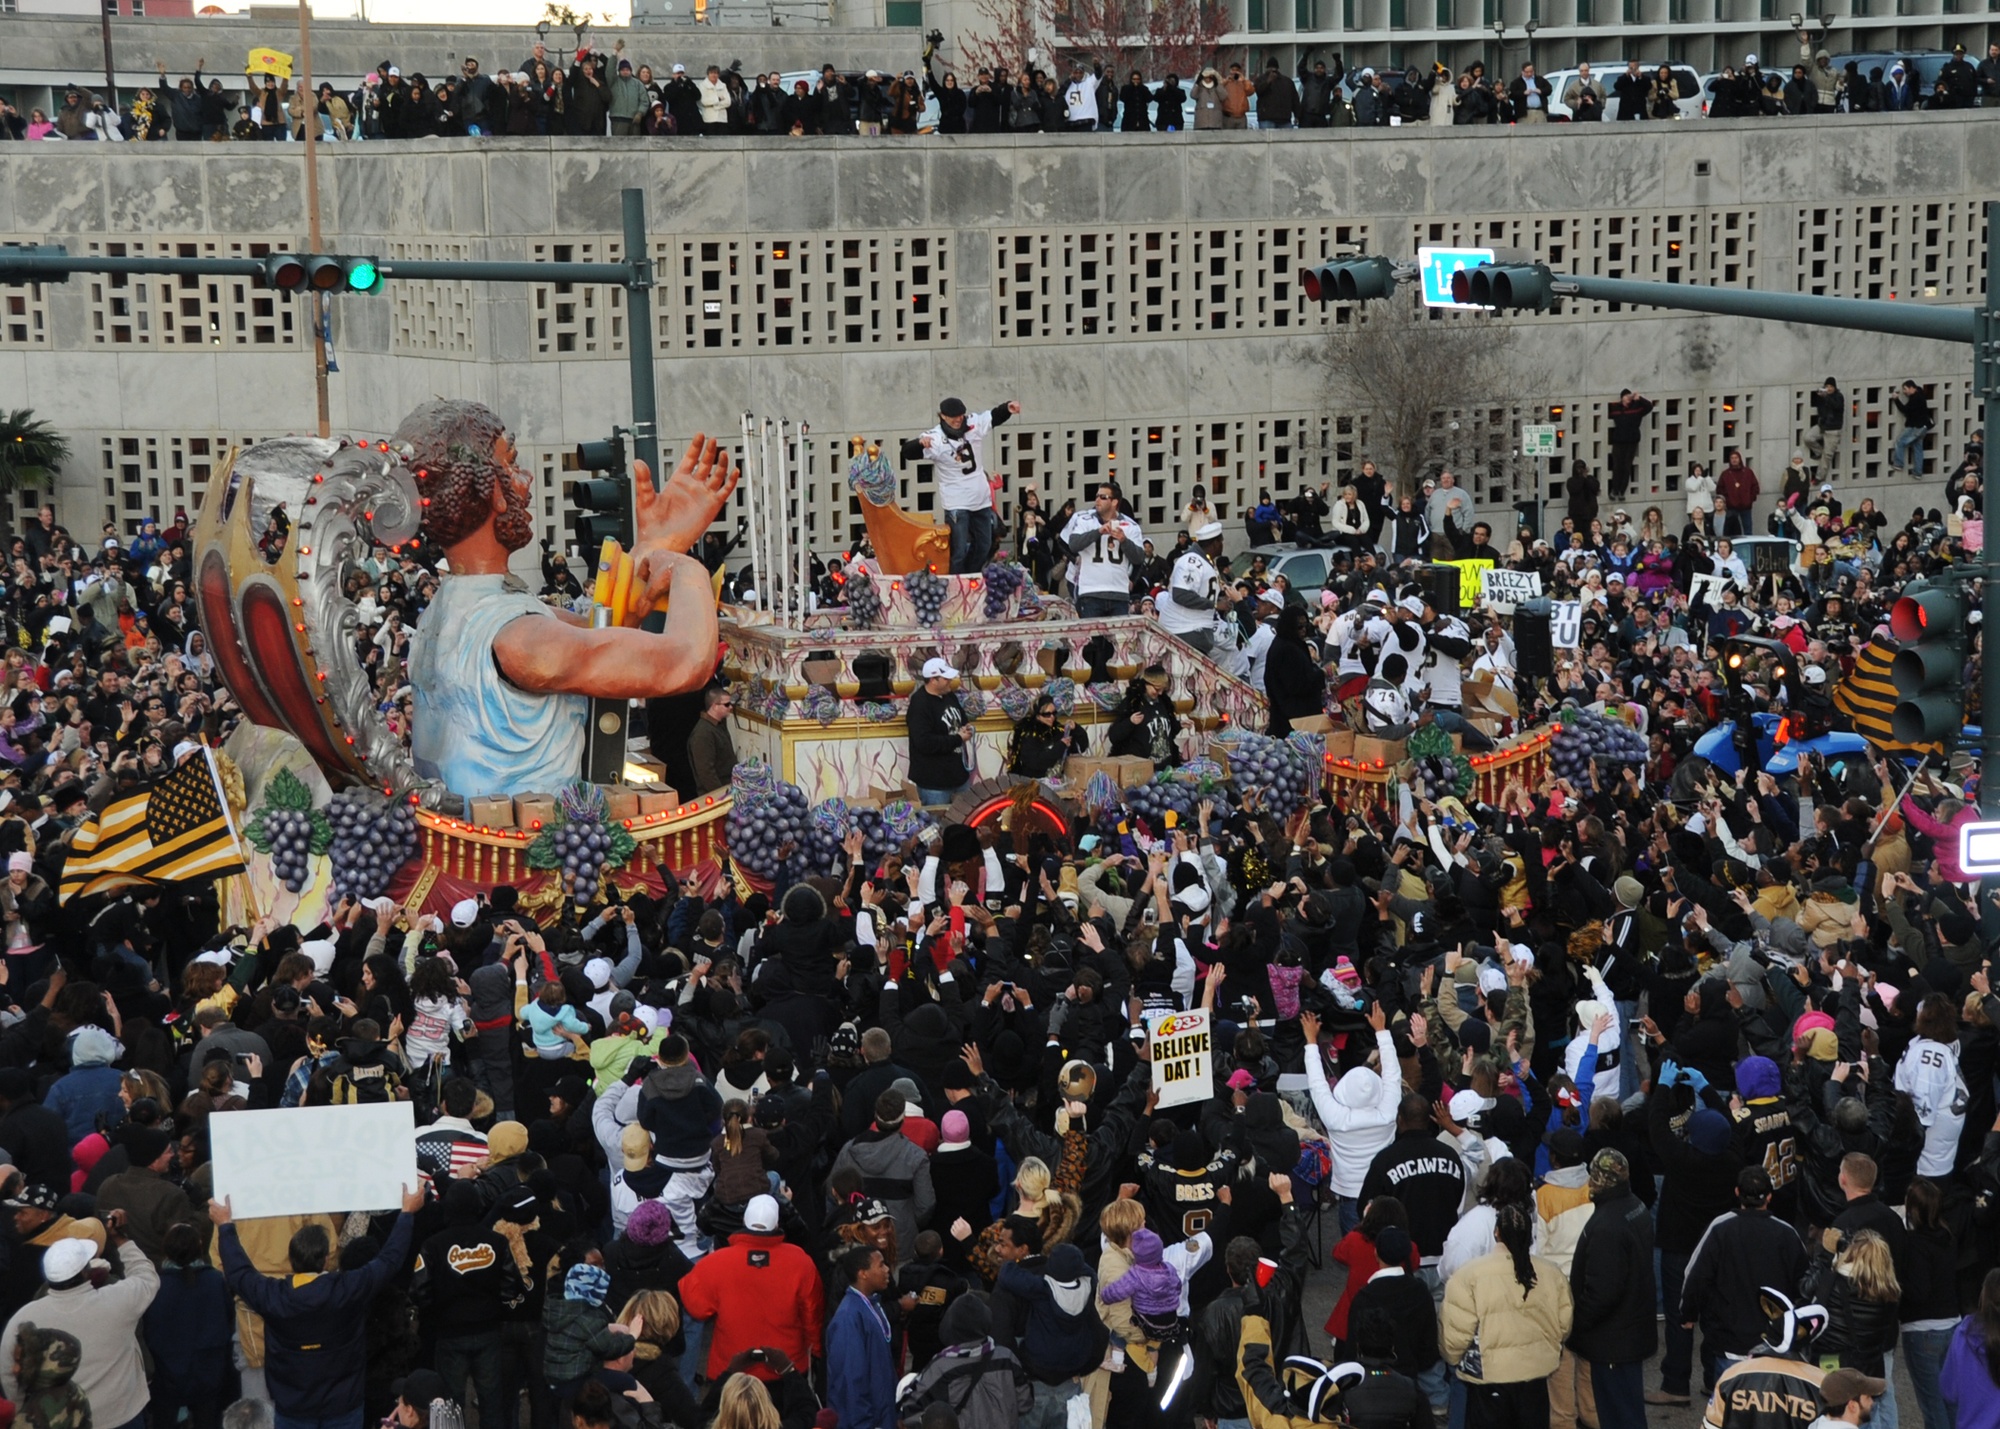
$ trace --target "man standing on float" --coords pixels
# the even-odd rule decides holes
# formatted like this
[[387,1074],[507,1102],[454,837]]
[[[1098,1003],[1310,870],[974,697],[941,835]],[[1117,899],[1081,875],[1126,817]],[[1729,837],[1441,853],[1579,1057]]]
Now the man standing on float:
[[969,416],[963,400],[949,396],[939,404],[939,425],[901,444],[903,460],[929,460],[934,464],[941,507],[950,531],[950,574],[975,574],[982,570],[994,548],[997,526],[993,482],[984,465],[984,442],[991,430],[1022,410],[1017,400]]

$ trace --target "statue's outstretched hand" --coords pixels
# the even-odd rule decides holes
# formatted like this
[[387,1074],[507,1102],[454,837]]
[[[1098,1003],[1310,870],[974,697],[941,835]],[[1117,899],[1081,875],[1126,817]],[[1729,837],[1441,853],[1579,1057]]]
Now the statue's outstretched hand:
[[698,433],[684,450],[675,469],[660,489],[655,492],[650,470],[644,462],[634,462],[636,556],[655,547],[675,553],[686,553],[695,546],[721,511],[733,491],[740,473],[731,465],[728,449]]

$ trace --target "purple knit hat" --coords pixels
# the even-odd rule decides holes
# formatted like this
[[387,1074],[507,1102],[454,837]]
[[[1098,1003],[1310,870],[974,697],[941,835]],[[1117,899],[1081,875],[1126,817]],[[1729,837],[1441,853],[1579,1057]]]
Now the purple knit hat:
[[633,1243],[650,1247],[665,1243],[672,1234],[673,1224],[671,1214],[662,1202],[655,1200],[643,1200],[633,1209],[626,1223],[626,1234]]

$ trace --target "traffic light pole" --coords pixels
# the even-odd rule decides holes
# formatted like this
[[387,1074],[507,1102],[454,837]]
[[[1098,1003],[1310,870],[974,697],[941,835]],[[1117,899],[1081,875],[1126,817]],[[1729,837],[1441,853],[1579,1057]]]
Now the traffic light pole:
[[[2000,478],[2000,406],[2000,201],[1987,204],[1987,269],[1985,309],[1974,313],[1974,396],[1981,404],[1983,429],[1986,435],[1983,458],[1982,501],[1990,500]],[[1990,818],[2000,814],[2000,655],[1991,644],[2000,638],[2000,542],[1989,536],[1982,541],[1981,660],[1981,777],[1979,795],[1980,811]]]
[[[1987,274],[1985,308],[1936,307],[1890,301],[1852,299],[1557,274],[1538,264],[1494,264],[1491,269],[1511,275],[1508,290],[1525,295],[1512,306],[1545,307],[1548,299],[1567,297],[1904,336],[1969,345],[1974,353],[1974,395],[1982,406],[1982,425],[1987,434],[1981,490],[2000,490],[2000,354],[2000,202],[1987,203]],[[2000,540],[1990,538],[1983,542],[1979,563],[1957,567],[1961,579],[1981,579],[1981,748],[1980,809],[1987,817],[2000,817],[2000,652],[1989,648],[1988,638],[2000,639]],[[1365,290],[1371,270],[1360,267],[1382,259],[1336,259],[1315,282],[1332,289],[1322,301],[1341,296],[1346,284],[1358,278]],[[1415,269],[1397,269],[1398,280],[1415,277]]]
[[[664,476],[660,469],[651,293],[656,281],[647,233],[643,189],[622,190],[623,263],[600,263],[463,260],[373,260],[373,271],[380,280],[397,279],[516,283],[585,283],[615,285],[626,289],[633,455],[647,463],[657,489]],[[264,280],[270,258],[197,258],[74,256],[55,246],[0,247],[0,282],[62,282],[74,273],[247,277]],[[328,433],[323,339],[317,319],[321,303],[341,290],[305,292],[310,299],[321,435]],[[320,247],[316,197],[311,205],[311,248]]]

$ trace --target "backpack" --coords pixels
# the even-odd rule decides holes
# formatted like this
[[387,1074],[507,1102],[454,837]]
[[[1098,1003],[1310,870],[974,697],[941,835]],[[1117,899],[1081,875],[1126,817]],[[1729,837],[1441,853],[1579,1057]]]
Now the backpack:
[[358,1066],[343,1059],[333,1070],[329,1080],[331,1105],[371,1105],[395,1101],[403,1085],[402,1077],[386,1065]]

